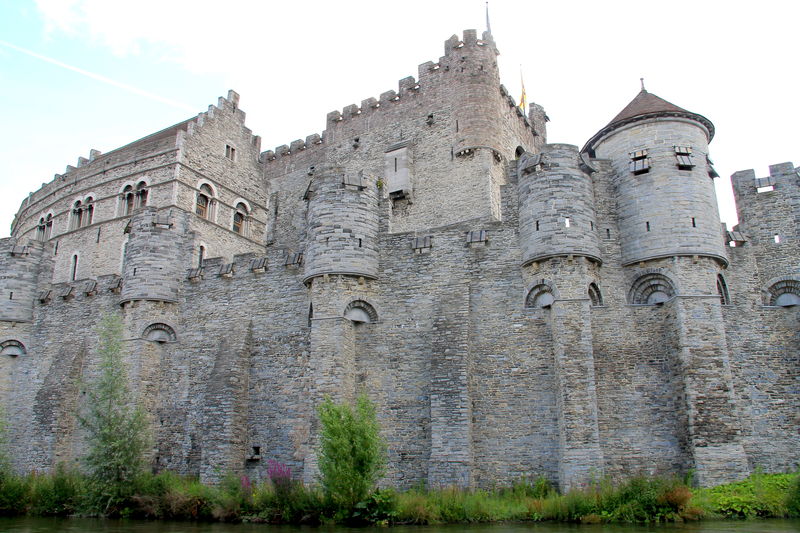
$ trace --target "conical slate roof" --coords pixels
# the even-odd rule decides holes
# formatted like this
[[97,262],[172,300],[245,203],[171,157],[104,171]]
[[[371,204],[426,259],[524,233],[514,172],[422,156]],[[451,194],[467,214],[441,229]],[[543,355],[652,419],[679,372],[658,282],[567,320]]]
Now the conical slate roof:
[[710,120],[701,115],[691,112],[673,104],[647,91],[643,88],[631,102],[604,127],[587,142],[582,151],[593,148],[595,143],[601,138],[615,129],[629,123],[650,118],[669,116],[677,116],[692,119],[704,125],[709,133],[709,141],[714,137],[714,127]]
[[633,118],[654,113],[669,112],[690,113],[690,112],[642,89],[636,97],[615,117],[611,121],[609,125],[624,121]]

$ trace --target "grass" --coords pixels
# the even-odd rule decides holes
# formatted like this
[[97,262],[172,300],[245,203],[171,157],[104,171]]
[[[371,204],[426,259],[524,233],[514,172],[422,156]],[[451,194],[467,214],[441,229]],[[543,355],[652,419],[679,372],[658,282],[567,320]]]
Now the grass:
[[593,523],[602,522],[660,522],[684,519],[683,513],[690,509],[691,491],[680,481],[655,478],[634,478],[616,486],[606,480],[584,489],[571,490],[565,494],[556,493],[543,478],[531,484],[523,482],[493,491],[456,489],[452,488],[426,491],[419,489],[406,492],[398,496],[397,521],[419,524],[509,521],[551,521]]
[[[373,492],[363,501],[345,512],[334,505],[319,488],[294,481],[276,486],[269,482],[253,484],[245,477],[229,476],[216,486],[204,485],[196,479],[165,472],[157,475],[148,474],[137,477],[128,499],[109,511],[108,515],[152,519],[309,524],[332,523],[359,524],[380,523],[434,524],[511,521],[553,521],[579,523],[604,523],[615,522],[648,523],[716,518],[800,517],[800,476],[796,474],[754,474],[743,481],[705,489],[693,489],[678,479],[637,477],[618,484],[603,479],[588,487],[559,494],[545,478],[525,480],[491,490],[446,488],[431,490],[421,487],[403,492],[383,489]],[[0,473],[0,515],[63,516],[91,514],[91,491],[86,477],[76,471],[60,467],[50,474],[31,474],[24,476]]]

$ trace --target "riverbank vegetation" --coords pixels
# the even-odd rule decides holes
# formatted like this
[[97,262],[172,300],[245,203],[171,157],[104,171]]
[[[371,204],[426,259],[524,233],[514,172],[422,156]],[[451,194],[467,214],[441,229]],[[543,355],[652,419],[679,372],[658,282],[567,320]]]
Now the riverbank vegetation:
[[[321,486],[307,486],[288,477],[286,466],[274,461],[269,470],[273,480],[257,484],[244,477],[230,476],[214,487],[167,472],[157,474],[141,474],[131,482],[124,498],[107,509],[105,515],[152,519],[311,524],[327,523],[362,524],[425,524],[512,521],[551,521],[585,523],[628,522],[661,522],[721,518],[741,518],[800,517],[800,477],[796,474],[755,474],[743,481],[706,489],[691,488],[682,481],[640,477],[616,484],[603,480],[584,488],[560,494],[543,478],[520,481],[510,486],[490,490],[446,488],[433,490],[422,487],[402,492],[385,489],[372,490],[360,502],[344,505],[330,498]],[[5,471],[0,478],[0,515],[60,516],[79,515],[98,515],[93,478],[61,466],[51,474],[15,475]]]

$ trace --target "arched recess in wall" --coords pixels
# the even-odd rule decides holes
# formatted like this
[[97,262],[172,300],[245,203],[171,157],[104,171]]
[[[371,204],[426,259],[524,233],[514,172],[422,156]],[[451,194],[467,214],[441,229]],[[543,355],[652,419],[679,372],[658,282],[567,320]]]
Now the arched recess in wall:
[[378,321],[378,314],[373,306],[364,300],[354,300],[346,306],[343,316],[348,319],[357,324],[366,323],[373,323]]
[[800,305],[800,280],[793,277],[786,277],[771,280],[765,295],[766,305],[784,307],[790,307]]
[[37,225],[36,236],[36,240],[43,241],[49,240],[52,234],[53,219],[53,215],[51,211],[46,214],[41,216]]
[[195,205],[195,214],[203,218],[213,222],[216,220],[216,210],[217,196],[216,189],[212,183],[206,180],[200,180],[197,184],[197,189]]
[[135,195],[133,182],[127,182],[121,187],[118,198],[117,211],[118,216],[130,215],[134,211],[135,205]]
[[173,328],[167,324],[161,323],[153,323],[145,328],[142,334],[142,338],[146,340],[160,344],[168,343],[177,341],[177,337]]
[[49,212],[41,217],[37,226],[36,239],[41,241],[45,241],[50,239],[52,235],[53,219],[54,218],[52,212]]
[[516,150],[515,151],[515,158],[518,159],[525,153],[525,149],[521,146],[517,146]]
[[73,202],[71,211],[70,216],[69,229],[72,230],[77,229],[81,227],[83,223],[84,210],[83,201],[79,199]]
[[0,355],[5,356],[16,357],[27,353],[24,345],[20,342],[16,340],[7,340],[0,343]]
[[591,306],[596,307],[603,306],[603,301],[602,294],[597,284],[593,282],[589,284],[588,291],[588,295],[590,299]]
[[237,198],[233,203],[234,207],[232,218],[232,230],[237,233],[244,236],[249,236],[249,228],[252,209],[247,201],[241,198]]
[[730,305],[730,298],[726,281],[722,275],[718,273],[716,283],[717,291],[722,305]]
[[556,293],[554,285],[550,282],[546,280],[541,280],[528,291],[525,301],[525,308],[549,308],[556,299]]
[[134,203],[135,209],[136,209],[148,206],[149,188],[148,182],[144,179],[141,179],[137,184],[135,188],[135,198]]
[[640,276],[633,284],[628,295],[628,303],[636,305],[654,305],[661,304],[675,296],[675,291],[673,282],[666,276],[659,273],[651,272]]

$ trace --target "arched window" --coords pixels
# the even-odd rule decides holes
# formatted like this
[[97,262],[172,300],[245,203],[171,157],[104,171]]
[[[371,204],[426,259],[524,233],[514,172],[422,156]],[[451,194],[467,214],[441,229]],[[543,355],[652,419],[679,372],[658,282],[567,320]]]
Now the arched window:
[[141,181],[136,185],[135,200],[135,207],[138,208],[144,207],[147,205],[148,195],[147,183],[145,181]]
[[83,203],[79,200],[74,203],[72,211],[71,219],[70,224],[70,229],[76,229],[81,227],[83,212]]
[[646,305],[653,305],[660,304],[672,298],[675,294],[674,286],[669,278],[659,273],[649,273],[639,277],[632,286],[628,296],[628,300],[630,304]]
[[41,241],[45,241],[46,227],[45,218],[41,217],[37,226],[36,235],[36,240]]
[[53,218],[52,214],[48,214],[45,219],[45,223],[44,240],[47,240],[51,238],[52,232],[53,222]]
[[598,286],[594,283],[590,283],[588,290],[588,294],[591,302],[591,306],[596,307],[602,306],[603,304],[602,294],[601,293]]
[[83,227],[92,224],[93,220],[94,206],[94,198],[90,196],[85,199],[85,205],[82,223]]
[[7,340],[0,343],[0,355],[14,357],[26,354],[26,350],[23,344],[16,340]]
[[78,262],[78,255],[76,254],[77,255],[73,255],[71,265],[71,279],[72,281],[76,280],[77,276]]
[[793,279],[784,279],[775,283],[768,289],[769,297],[768,305],[784,307],[788,307],[800,305],[800,281]]
[[555,300],[552,288],[549,283],[544,282],[536,285],[528,292],[525,303],[525,308],[549,308]]
[[199,248],[198,255],[198,268],[202,268],[205,257],[206,251],[205,247],[201,245]]
[[378,316],[373,306],[362,300],[355,300],[347,305],[344,312],[344,318],[346,318],[357,324],[362,323],[372,323],[378,321]]
[[196,214],[201,217],[209,220],[213,218],[213,197],[214,195],[213,190],[209,184],[202,184],[199,189],[196,200]]
[[123,216],[132,214],[135,204],[135,197],[132,185],[128,185],[123,188],[122,195]]
[[719,297],[722,305],[730,305],[730,299],[726,282],[724,278],[721,274],[718,274],[716,284]]
[[176,342],[177,338],[174,329],[168,325],[163,323],[155,323],[146,327],[141,337],[146,340],[162,344],[170,342]]
[[239,234],[247,236],[248,231],[249,211],[246,205],[240,202],[236,206],[233,218],[233,231]]
[[515,151],[516,160],[517,159],[518,159],[525,153],[525,149],[521,146],[518,146]]

